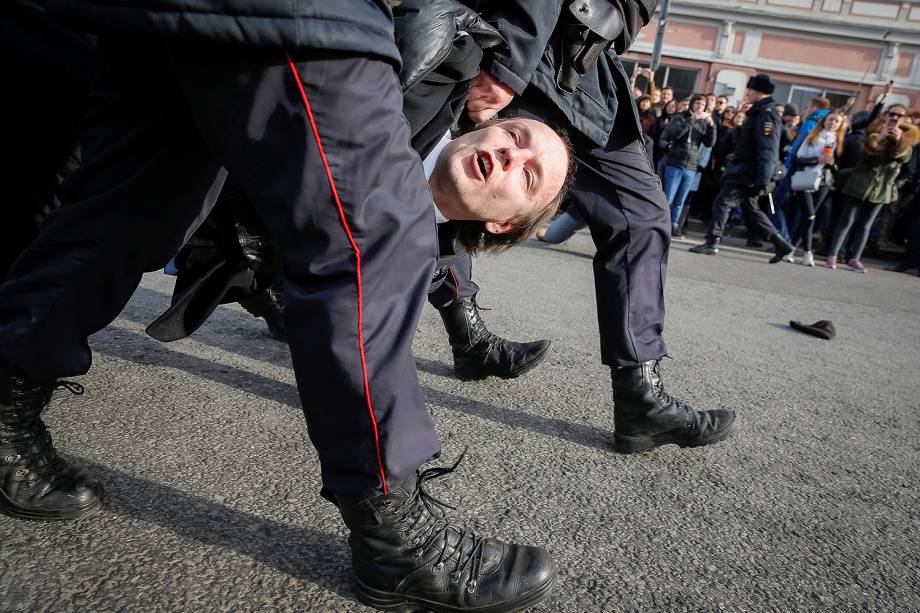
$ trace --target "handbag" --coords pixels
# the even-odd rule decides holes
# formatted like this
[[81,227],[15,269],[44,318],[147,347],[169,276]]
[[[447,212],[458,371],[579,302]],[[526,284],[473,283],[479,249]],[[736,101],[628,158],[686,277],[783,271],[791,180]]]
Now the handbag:
[[794,173],[791,178],[791,187],[792,191],[801,192],[814,192],[818,190],[821,184],[823,177],[823,169],[803,169]]

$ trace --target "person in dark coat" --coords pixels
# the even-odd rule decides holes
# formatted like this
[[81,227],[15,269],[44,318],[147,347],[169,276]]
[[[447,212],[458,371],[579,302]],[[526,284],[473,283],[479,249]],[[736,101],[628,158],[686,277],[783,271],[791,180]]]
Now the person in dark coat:
[[735,414],[729,410],[695,411],[664,392],[658,363],[667,352],[662,336],[664,324],[664,285],[670,229],[668,206],[643,141],[637,108],[632,98],[629,81],[617,54],[625,52],[654,12],[657,0],[591,1],[580,2],[507,0],[480,4],[483,14],[508,40],[508,48],[489,50],[466,103],[472,120],[482,122],[503,109],[565,127],[570,132],[579,165],[570,200],[588,224],[597,248],[594,266],[602,360],[611,369],[616,449],[622,452],[648,451],[663,444],[704,445],[724,439],[733,430]]
[[411,345],[436,258],[433,203],[418,154],[412,150],[397,77],[400,62],[389,4],[362,0],[281,3],[241,0],[232,3],[161,0],[146,2],[47,0],[55,15],[100,34],[92,108],[82,122],[83,164],[64,187],[64,204],[49,216],[35,242],[18,258],[0,292],[0,509],[16,517],[59,520],[83,516],[100,509],[103,488],[90,474],[58,456],[40,416],[56,387],[82,394],[82,386],[61,379],[86,373],[92,360],[87,337],[114,319],[134,292],[144,272],[162,268],[212,206],[228,173],[232,174],[274,236],[284,267],[285,314],[293,365],[309,429],[321,465],[324,496],[336,504],[348,528],[358,599],[380,609],[419,607],[464,610],[520,610],[548,596],[557,573],[547,551],[478,536],[447,518],[442,504],[427,494],[426,483],[453,470],[419,468],[439,453],[437,437],[418,382]]
[[738,136],[738,144],[733,152],[731,161],[723,175],[723,186],[712,206],[712,216],[705,243],[691,248],[689,252],[713,255],[717,254],[725,224],[732,209],[741,204],[746,216],[760,233],[774,244],[775,253],[770,262],[774,264],[793,251],[793,246],[784,240],[767,215],[758,206],[759,197],[770,193],[774,187],[773,176],[779,162],[778,152],[781,124],[781,119],[771,95],[775,87],[768,75],[758,74],[750,78],[747,84],[747,100],[753,103],[747,112]]

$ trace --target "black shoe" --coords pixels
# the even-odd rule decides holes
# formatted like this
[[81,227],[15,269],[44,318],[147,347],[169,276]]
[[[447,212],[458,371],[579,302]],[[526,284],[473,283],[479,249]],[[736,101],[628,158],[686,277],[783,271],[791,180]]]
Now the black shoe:
[[689,252],[693,253],[711,255],[717,255],[719,250],[718,245],[719,244],[718,240],[712,239],[707,239],[706,243],[689,248]]
[[41,384],[0,371],[0,512],[22,519],[53,520],[73,519],[98,511],[102,505],[103,487],[84,469],[68,464],[58,456],[53,446],[51,437],[39,415],[46,407],[55,389],[62,388],[78,395],[83,393],[83,387],[73,382],[61,381],[55,383]]
[[630,368],[612,369],[612,378],[615,430],[615,449],[623,454],[648,451],[665,444],[676,444],[682,447],[694,447],[712,444],[724,439],[733,431],[735,424],[735,414],[733,410],[722,409],[696,411],[666,393],[661,381],[659,360],[652,360]]
[[423,487],[426,481],[451,473],[455,467],[428,469],[385,494],[355,505],[338,499],[338,505],[346,524],[351,531],[349,539],[357,594],[360,601],[379,610],[507,612],[523,610],[545,599],[552,589],[556,573],[552,559],[543,548],[509,544],[492,538],[480,537],[446,518],[445,504],[431,496]]
[[448,334],[453,353],[455,373],[460,380],[476,380],[494,376],[506,379],[518,377],[538,365],[548,354],[550,340],[542,340],[526,343],[520,343],[506,340],[489,331],[481,317],[475,297],[466,297],[446,307],[438,309]]
[[780,262],[787,255],[793,253],[795,249],[793,245],[787,242],[779,235],[775,235],[770,239],[774,246],[774,256],[768,261],[772,264]]
[[677,224],[672,224],[671,235],[672,238],[683,238],[683,236],[680,230],[680,226]]
[[244,309],[254,316],[263,318],[267,324],[269,335],[276,340],[284,342],[288,340],[285,323],[283,319],[284,305],[283,295],[280,289],[273,284],[270,288],[248,297],[241,299],[239,302]]

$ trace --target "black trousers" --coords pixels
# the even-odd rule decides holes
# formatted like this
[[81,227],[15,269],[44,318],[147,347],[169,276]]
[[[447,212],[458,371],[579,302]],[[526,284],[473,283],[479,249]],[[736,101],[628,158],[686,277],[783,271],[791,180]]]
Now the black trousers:
[[[643,140],[632,125],[627,104],[633,104],[631,100],[624,100],[609,142],[601,147],[576,133],[571,133],[575,154],[579,163],[570,200],[589,226],[597,251],[593,262],[602,362],[610,367],[625,367],[664,356],[667,352],[662,336],[665,314],[664,293],[671,228],[669,207]],[[515,112],[566,127],[566,122],[550,104],[541,100],[542,95],[530,88],[516,105]]]
[[418,381],[411,345],[436,258],[432,203],[418,155],[409,146],[409,128],[402,114],[402,100],[394,69],[384,62],[329,52],[300,52],[291,60],[284,51],[100,39],[100,71],[83,126],[84,164],[65,188],[65,205],[50,216],[37,240],[18,260],[0,291],[0,362],[38,380],[85,374],[92,360],[86,338],[112,321],[130,298],[144,272],[161,268],[185,241],[187,231],[212,207],[227,172],[233,175],[276,240],[284,262],[286,318],[295,372],[310,435],[321,460],[324,487],[356,501],[384,492],[440,451]]
[[0,97],[0,116],[4,117],[3,145],[6,155],[0,169],[4,205],[1,210],[3,237],[0,241],[0,284],[17,257],[37,235],[40,223],[47,211],[56,207],[60,175],[67,174],[78,164],[74,152],[79,121],[85,110],[95,62],[93,45],[88,37],[58,24],[38,8],[21,0],[10,0],[0,3],[0,55],[5,83],[9,86],[7,95]]
[[759,206],[759,196],[751,187],[725,184],[721,189],[712,204],[712,214],[707,238],[711,240],[720,239],[723,235],[725,225],[733,209],[740,204],[749,229],[753,229],[759,232],[768,240],[779,234],[768,215]]

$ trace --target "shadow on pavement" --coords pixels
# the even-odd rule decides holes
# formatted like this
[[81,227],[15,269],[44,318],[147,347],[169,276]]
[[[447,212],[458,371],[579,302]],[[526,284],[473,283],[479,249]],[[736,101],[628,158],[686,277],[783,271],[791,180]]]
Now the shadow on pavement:
[[[296,386],[225,364],[173,351],[165,345],[146,336],[119,328],[118,333],[122,338],[133,337],[130,347],[105,343],[106,331],[101,332],[95,347],[98,353],[145,366],[153,365],[181,370],[195,376],[237,389],[301,410],[298,392]],[[427,402],[501,424],[524,429],[543,435],[556,437],[589,447],[605,450],[610,450],[611,434],[607,431],[583,425],[500,407],[454,395],[423,386]],[[448,372],[450,367],[438,365]]]
[[581,445],[607,451],[612,449],[612,433],[598,428],[533,414],[513,409],[497,407],[493,405],[457,396],[423,386],[427,401],[437,406],[461,412],[514,428],[521,428],[546,436],[558,438]]
[[[104,513],[113,513],[160,526],[183,537],[193,539],[203,544],[237,552],[298,579],[315,584],[346,598],[354,598],[351,582],[350,561],[346,538],[301,527],[291,526],[231,508],[159,483],[126,474],[84,458],[76,457],[75,461],[88,469],[104,483],[107,497]],[[324,569],[319,575],[311,569]],[[329,504],[318,499],[315,504]]]

